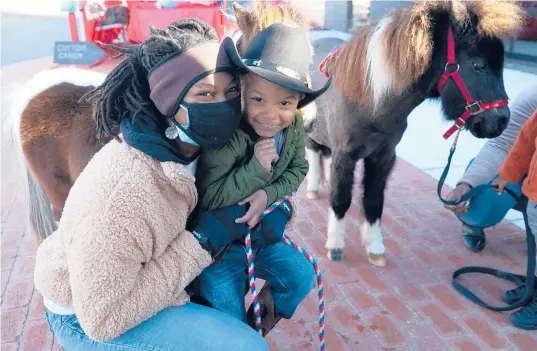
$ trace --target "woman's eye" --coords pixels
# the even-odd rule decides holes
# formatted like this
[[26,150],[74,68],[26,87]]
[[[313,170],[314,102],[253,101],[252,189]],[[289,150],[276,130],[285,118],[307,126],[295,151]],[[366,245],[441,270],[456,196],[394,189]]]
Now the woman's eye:
[[473,62],[473,68],[476,70],[485,70],[487,67],[486,63],[480,62]]
[[287,106],[290,105],[290,102],[286,101],[285,101],[281,102],[282,107],[283,106]]
[[199,96],[208,97],[213,96],[213,93],[211,92],[203,92],[196,94]]
[[255,97],[251,99],[253,99],[253,100],[259,103],[261,103],[265,101],[261,98],[259,97]]
[[228,93],[238,93],[239,91],[239,90],[238,86],[235,86],[231,88],[228,91]]

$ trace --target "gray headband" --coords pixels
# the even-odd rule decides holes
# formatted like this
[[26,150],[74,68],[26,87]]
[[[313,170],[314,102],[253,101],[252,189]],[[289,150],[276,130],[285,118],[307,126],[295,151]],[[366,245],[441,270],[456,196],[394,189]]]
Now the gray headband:
[[232,69],[233,67],[229,60],[227,55],[218,42],[214,41],[209,41],[191,48],[184,52],[178,52],[171,55],[161,63],[149,72],[150,97],[159,111],[166,116],[173,116],[177,111],[184,96],[190,87],[198,80],[204,76],[219,70]]

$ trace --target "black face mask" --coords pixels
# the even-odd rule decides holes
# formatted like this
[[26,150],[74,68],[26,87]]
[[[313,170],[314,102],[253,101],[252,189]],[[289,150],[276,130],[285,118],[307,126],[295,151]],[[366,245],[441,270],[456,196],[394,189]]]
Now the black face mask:
[[226,101],[214,103],[186,103],[184,102],[180,105],[187,111],[187,126],[180,125],[174,118],[171,118],[172,122],[181,130],[182,130],[189,140],[184,140],[180,135],[181,140],[209,150],[219,148],[225,145],[233,135],[241,119],[241,98],[239,97]]

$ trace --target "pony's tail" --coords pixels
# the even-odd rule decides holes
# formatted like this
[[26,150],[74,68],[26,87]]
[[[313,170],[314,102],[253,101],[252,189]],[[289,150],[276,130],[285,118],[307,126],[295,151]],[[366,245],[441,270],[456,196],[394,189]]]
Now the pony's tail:
[[26,172],[28,190],[29,212],[29,225],[33,232],[41,242],[53,233],[57,228],[57,223],[55,219],[51,204],[48,198],[40,184],[36,180],[29,169],[27,167]]
[[55,231],[57,227],[51,203],[41,186],[32,173],[26,161],[22,148],[22,144],[20,134],[20,118],[23,116],[14,116],[13,134],[13,138],[19,163],[21,167],[23,179],[26,188],[23,193],[24,199],[28,205],[28,222],[27,227],[31,228],[32,231],[40,241],[44,240]]

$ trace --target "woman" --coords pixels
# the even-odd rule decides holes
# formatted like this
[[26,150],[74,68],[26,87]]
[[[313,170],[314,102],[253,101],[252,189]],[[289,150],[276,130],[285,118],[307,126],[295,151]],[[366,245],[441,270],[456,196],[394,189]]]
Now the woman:
[[[515,99],[512,105],[510,121],[505,131],[499,137],[489,140],[468,167],[456,187],[446,197],[451,200],[460,198],[474,187],[482,184],[486,184],[497,177],[501,167],[505,162],[523,126],[537,109],[537,84],[529,84]],[[537,298],[534,298],[531,302],[511,315],[510,319],[515,326],[533,329],[537,328]],[[485,229],[462,224],[463,242],[468,249],[473,252],[481,252],[486,244]],[[506,292],[502,297],[503,301],[510,305],[523,298],[526,288],[524,284]],[[531,204],[526,208],[529,224],[533,229],[537,224],[537,208]],[[492,207],[501,206],[498,202],[503,198],[499,196],[495,202],[495,197],[491,197],[492,201],[483,201],[479,203]],[[457,214],[467,213],[467,207],[463,204],[449,209]],[[519,211],[523,210],[521,202],[513,208]],[[491,213],[490,209],[485,208],[481,213]],[[478,223],[483,219],[474,218]],[[478,215],[481,211],[475,211]],[[532,232],[537,232],[535,228]]]
[[[522,126],[528,119],[537,107],[537,84],[529,84],[520,95],[515,98],[511,108],[511,115],[509,123],[504,132],[496,138],[489,140],[483,147],[479,153],[468,166],[464,174],[457,184],[456,188],[451,191],[447,196],[448,199],[456,199],[460,198],[474,187],[480,184],[485,184],[489,182],[497,176],[498,170],[512,146]],[[465,245],[471,252],[479,252],[483,250],[486,244],[486,238],[484,229],[469,226],[462,224],[462,237]],[[464,204],[449,209],[457,214],[465,212],[467,208]],[[537,212],[528,212],[529,217],[537,217]],[[489,206],[495,206],[494,202]]]
[[127,56],[117,68],[112,71],[102,85],[89,94],[88,99],[95,104],[95,118],[100,136],[116,137],[93,157],[70,191],[58,230],[41,244],[36,256],[35,285],[44,298],[49,327],[66,350],[269,350],[264,340],[245,324],[215,310],[191,303],[185,288],[211,261],[211,257],[237,238],[230,232],[210,238],[197,238],[185,229],[187,218],[196,205],[197,197],[193,176],[195,161],[201,149],[220,147],[232,136],[240,118],[240,100],[238,86],[234,78],[235,70],[219,46],[214,29],[199,20],[187,19],[172,23],[163,30],[152,29],[150,38],[141,45],[117,49]]

